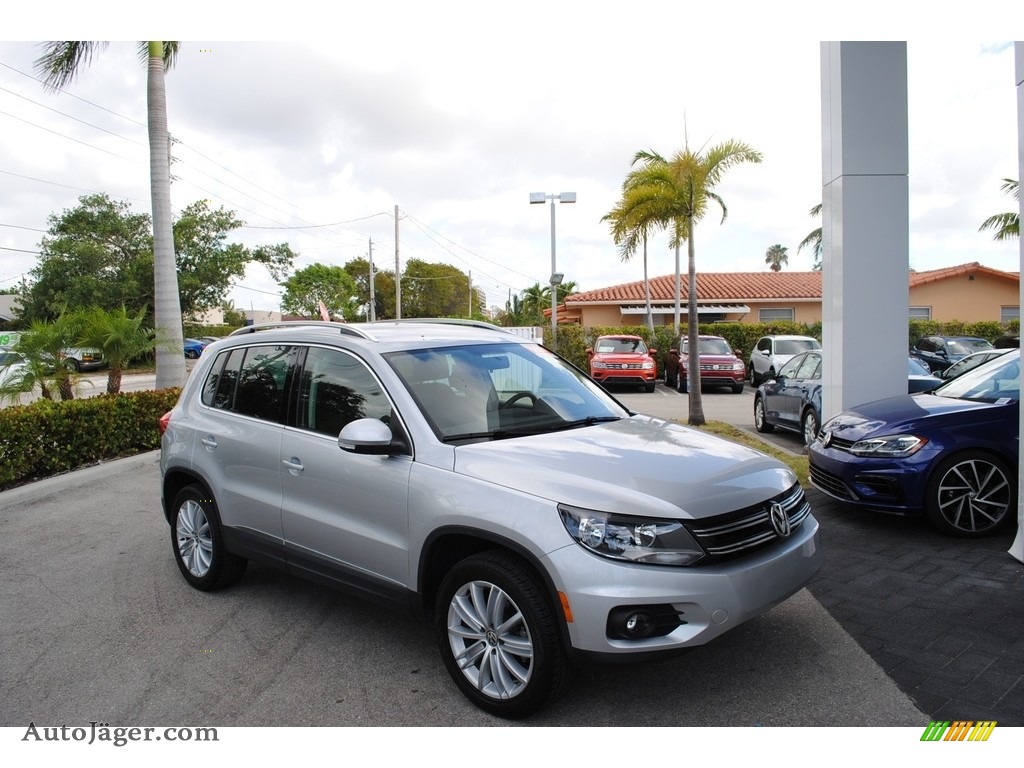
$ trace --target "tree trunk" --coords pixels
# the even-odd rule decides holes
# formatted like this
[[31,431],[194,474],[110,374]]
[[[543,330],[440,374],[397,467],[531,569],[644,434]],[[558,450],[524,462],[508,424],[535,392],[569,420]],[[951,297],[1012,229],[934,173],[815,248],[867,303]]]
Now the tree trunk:
[[645,298],[646,320],[647,325],[653,341],[654,328],[651,304],[649,280],[648,273],[647,234],[645,233],[643,237],[643,262],[644,282]]
[[163,52],[163,44],[159,41],[149,41],[149,54],[147,91],[150,152],[154,255],[154,312],[158,343],[156,350],[156,389],[184,386],[186,371],[183,353],[183,333],[173,236],[170,194],[169,152],[170,148],[167,121]]
[[119,394],[122,382],[122,375],[123,371],[121,367],[112,365],[108,373],[107,386],[107,394]]
[[699,355],[699,320],[696,283],[695,250],[693,236],[694,223],[690,218],[688,224],[688,312],[688,398],[689,406],[688,425],[699,426],[706,424],[702,401]]

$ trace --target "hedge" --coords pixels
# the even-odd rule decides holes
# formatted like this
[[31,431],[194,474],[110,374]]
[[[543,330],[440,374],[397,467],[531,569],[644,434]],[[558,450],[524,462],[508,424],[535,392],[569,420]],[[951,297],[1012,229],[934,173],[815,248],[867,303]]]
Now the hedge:
[[100,395],[95,397],[64,401],[39,400],[27,405],[17,405],[0,410],[0,490],[70,471],[102,461],[129,456],[160,448],[159,418],[175,405],[181,388],[171,389]]

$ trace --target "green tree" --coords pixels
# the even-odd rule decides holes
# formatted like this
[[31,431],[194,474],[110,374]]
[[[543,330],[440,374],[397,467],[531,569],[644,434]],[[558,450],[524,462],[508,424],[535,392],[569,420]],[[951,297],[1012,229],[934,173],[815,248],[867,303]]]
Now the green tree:
[[[812,247],[813,263],[812,269],[819,272],[822,267],[823,233],[822,227],[819,226],[808,234],[798,246],[798,254],[805,247]],[[819,203],[810,209],[810,216],[815,217],[820,216],[822,211],[822,204]]]
[[[12,389],[22,393],[32,391],[37,384],[40,388],[42,397],[53,400],[54,389],[59,395],[61,400],[70,400],[75,398],[75,383],[70,372],[61,362],[65,350],[77,345],[83,326],[83,313],[64,312],[51,321],[36,320],[22,333],[13,350],[24,356],[28,362],[26,377],[20,382],[12,382]],[[10,398],[12,393],[5,387],[4,396]]]
[[322,302],[331,317],[341,317],[349,323],[359,315],[359,304],[354,280],[343,267],[314,263],[298,271],[280,283],[284,289],[284,295],[281,302],[282,312],[316,318],[320,317],[320,303]]
[[629,174],[623,186],[623,215],[633,221],[641,220],[660,221],[670,232],[670,245],[676,252],[676,294],[674,330],[679,333],[681,281],[679,258],[681,242],[688,243],[688,361],[689,425],[702,425],[706,422],[703,411],[700,387],[696,277],[694,233],[696,223],[702,220],[712,202],[721,207],[723,224],[727,216],[727,207],[716,189],[726,171],[742,163],[760,163],[762,154],[741,141],[729,140],[709,148],[705,153],[691,151],[688,145],[668,159],[652,151],[637,152],[633,163],[640,166]]
[[[41,255],[21,296],[21,316],[26,319],[53,319],[63,311],[99,307],[112,312],[123,306],[132,314],[153,303],[153,258],[149,216],[132,212],[126,202],[112,201],[105,193],[80,197],[79,206],[49,218],[49,231],[40,244]],[[259,247],[252,250],[226,241],[229,233],[243,224],[234,214],[223,209],[211,210],[205,200],[188,205],[174,224],[182,311],[188,316],[222,304],[233,280],[242,276],[250,263],[262,263],[276,280],[282,278],[296,256],[286,244]]]
[[[156,355],[156,389],[184,386],[186,375],[184,357],[179,351],[183,345],[182,314],[178,291],[170,195],[170,139],[167,126],[165,71],[172,66],[179,49],[178,41],[142,41],[140,45],[140,56],[147,65],[147,119],[149,136],[151,192],[154,248],[153,275],[156,332],[169,343],[167,347],[158,347]],[[74,80],[81,66],[88,63],[98,50],[106,47],[107,43],[94,41],[51,41],[44,44],[44,53],[36,60],[36,67],[47,89],[58,90]]]
[[645,300],[645,316],[648,329],[653,335],[654,327],[648,273],[648,238],[652,231],[663,227],[665,223],[648,208],[626,208],[626,190],[630,185],[628,178],[623,187],[623,198],[619,200],[610,212],[600,220],[609,223],[613,241],[619,249],[620,261],[629,262],[635,254],[638,247],[642,245],[643,259],[643,277]]
[[111,394],[119,393],[124,369],[130,361],[155,349],[157,345],[155,332],[145,324],[147,313],[145,307],[132,316],[124,306],[112,312],[96,307],[83,313],[77,341],[78,345],[101,349],[108,364],[107,392]]
[[776,244],[769,247],[766,252],[765,258],[765,262],[773,272],[780,272],[783,265],[788,263],[788,259],[787,248],[779,244]]
[[524,316],[529,322],[524,323],[530,325],[538,325],[543,323],[543,310],[550,305],[550,286],[542,286],[539,282],[521,291],[521,303]]
[[403,317],[437,318],[442,317],[465,318],[469,316],[471,303],[474,318],[482,318],[486,297],[482,291],[471,287],[469,276],[450,264],[426,262],[418,259],[411,259],[407,264],[402,280]]
[[[979,232],[989,230],[994,232],[993,240],[1000,241],[1019,238],[1019,212],[1012,211],[995,215],[986,219],[979,228]],[[1019,200],[1019,180],[1004,178],[1001,190],[1012,196],[1015,200]]]
[[[393,270],[381,270],[375,266],[374,278],[375,320],[395,319],[395,302],[396,296]],[[345,271],[353,278],[356,288],[356,295],[360,304],[369,307],[369,260],[361,257],[351,260],[344,265]],[[363,309],[361,314],[368,319],[367,310]]]

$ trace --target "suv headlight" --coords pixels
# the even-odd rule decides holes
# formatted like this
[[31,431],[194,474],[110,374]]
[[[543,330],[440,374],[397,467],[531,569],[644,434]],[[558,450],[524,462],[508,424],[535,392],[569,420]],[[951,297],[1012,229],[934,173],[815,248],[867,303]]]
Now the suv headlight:
[[919,450],[927,443],[927,439],[911,435],[889,435],[880,437],[861,440],[857,442],[849,448],[850,453],[858,456],[875,457],[900,458],[911,456]]
[[597,369],[603,369],[607,368],[607,364],[602,361],[592,361],[591,364],[592,368]]
[[654,362],[649,360],[648,361],[644,361],[642,367],[645,370],[649,370],[654,368]]
[[581,546],[595,553],[613,559],[648,564],[679,566],[693,565],[704,557],[705,553],[679,521],[655,518],[647,518],[601,512],[560,505],[559,511],[567,531]]

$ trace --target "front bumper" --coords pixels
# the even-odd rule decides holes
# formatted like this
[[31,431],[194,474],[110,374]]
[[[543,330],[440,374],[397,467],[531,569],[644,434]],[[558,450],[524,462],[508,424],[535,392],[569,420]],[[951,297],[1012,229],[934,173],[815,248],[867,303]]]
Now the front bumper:
[[900,515],[916,515],[922,512],[925,498],[929,471],[935,457],[927,446],[914,456],[902,459],[874,459],[857,456],[836,448],[826,448],[817,439],[808,448],[810,484],[825,494],[847,504]]
[[[791,537],[743,558],[709,567],[676,568],[620,563],[589,553],[576,543],[549,554],[545,563],[556,581],[557,588],[566,595],[574,618],[566,626],[574,655],[603,661],[630,660],[645,656],[658,656],[699,646],[775,606],[802,589],[818,571],[823,561],[818,523],[810,514]],[[612,610],[643,605],[671,605],[684,622],[664,636],[635,639],[609,637],[608,620]]]

